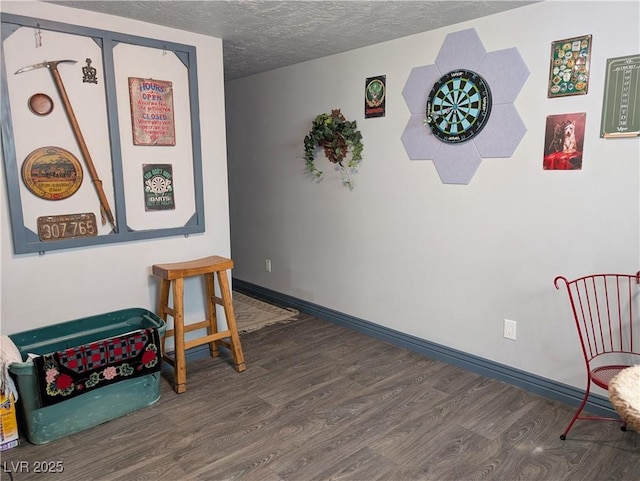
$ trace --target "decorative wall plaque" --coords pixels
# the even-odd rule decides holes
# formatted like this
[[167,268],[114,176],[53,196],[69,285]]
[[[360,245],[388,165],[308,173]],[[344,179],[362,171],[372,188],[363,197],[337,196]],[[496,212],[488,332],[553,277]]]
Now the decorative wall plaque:
[[576,37],[552,42],[551,51],[551,59],[548,90],[548,97],[552,98],[565,96],[587,94],[588,90],[590,57],[591,53],[592,35],[586,35],[581,37]]
[[384,75],[368,78],[367,77],[365,84],[365,118],[385,117],[386,99],[386,76]]
[[172,168],[172,164],[143,164],[144,191],[145,195],[145,210],[162,210],[175,209],[174,188],[173,183]]
[[82,184],[83,172],[79,160],[72,154],[66,150],[58,147],[49,146],[37,149],[29,154],[22,165],[22,178],[27,188],[38,197],[48,200],[60,200],[68,198],[76,192]]
[[158,80],[129,77],[129,84],[133,139],[134,145],[144,145],[171,146],[175,145],[175,133],[172,82]]

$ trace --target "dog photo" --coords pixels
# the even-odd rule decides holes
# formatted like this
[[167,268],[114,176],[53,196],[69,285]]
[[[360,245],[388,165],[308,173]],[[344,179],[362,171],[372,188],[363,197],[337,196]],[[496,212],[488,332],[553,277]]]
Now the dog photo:
[[570,114],[549,115],[546,120],[545,143],[543,165],[543,169],[548,170],[581,170],[582,166],[584,133],[585,129],[586,113],[574,113]]

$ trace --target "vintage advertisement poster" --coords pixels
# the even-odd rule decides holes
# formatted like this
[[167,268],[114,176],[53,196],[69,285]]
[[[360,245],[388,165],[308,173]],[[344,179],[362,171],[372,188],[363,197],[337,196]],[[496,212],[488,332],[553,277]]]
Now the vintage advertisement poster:
[[582,170],[583,146],[585,129],[586,113],[572,113],[568,114],[548,115],[546,121],[544,158],[543,161],[543,170]]
[[129,86],[133,139],[134,145],[160,146],[174,146],[176,142],[175,134],[173,98],[172,82],[159,80],[129,77]]
[[145,206],[145,211],[164,210],[168,210],[175,209],[175,203],[172,170],[172,164],[143,164],[143,175]]
[[365,118],[385,117],[386,100],[386,75],[367,78],[365,84]]

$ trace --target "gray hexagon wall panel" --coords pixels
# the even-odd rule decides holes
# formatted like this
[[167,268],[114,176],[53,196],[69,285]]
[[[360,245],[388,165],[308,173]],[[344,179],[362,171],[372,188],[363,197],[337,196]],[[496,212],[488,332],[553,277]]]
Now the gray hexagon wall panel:
[[482,160],[478,151],[472,142],[464,142],[466,143],[456,145],[450,144],[443,144],[434,160],[434,164],[442,182],[446,184],[468,184],[471,180]]
[[478,70],[491,87],[494,104],[510,103],[514,102],[529,75],[529,71],[516,47],[487,53],[479,65]]
[[424,88],[425,85],[433,85],[441,75],[436,65],[430,65],[426,66],[413,68],[402,92],[409,109],[412,114],[420,113],[424,113],[427,97],[429,91]]
[[441,75],[457,69],[463,68],[475,70],[485,55],[486,51],[475,29],[468,29],[447,35],[436,58],[435,63],[441,71]]
[[429,160],[433,158],[440,145],[434,142],[430,133],[429,127],[424,124],[425,113],[420,113],[416,114],[412,114],[408,123],[401,137],[402,142],[411,160]]
[[512,103],[493,105],[491,117],[481,133],[472,139],[482,158],[507,158],[511,157],[527,130],[515,107]]
[[[492,52],[486,51],[475,29],[468,29],[447,35],[437,56],[434,64],[413,68],[408,78],[402,93],[411,115],[401,138],[410,160],[432,160],[443,184],[469,184],[483,158],[511,157],[527,130],[513,103],[524,85],[530,72],[516,47]],[[474,71],[485,79],[491,91],[492,107],[487,123],[480,133],[463,143],[453,144],[443,142],[436,137],[425,123],[427,98],[434,84],[444,75],[457,69],[466,69]]]

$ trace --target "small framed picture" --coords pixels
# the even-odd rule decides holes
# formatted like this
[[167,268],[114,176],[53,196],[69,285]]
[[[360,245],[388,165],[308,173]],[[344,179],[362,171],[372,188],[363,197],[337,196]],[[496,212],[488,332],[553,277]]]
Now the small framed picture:
[[386,101],[386,75],[381,75],[379,76],[367,78],[365,84],[365,106],[364,108],[365,118],[385,117]]
[[548,98],[551,98],[574,95],[582,95],[587,94],[589,81],[589,69],[591,53],[592,35],[586,35],[584,36],[571,38],[552,42],[550,60],[550,67],[548,89]]
[[543,165],[544,170],[582,170],[584,134],[585,130],[586,113],[572,113],[568,114],[549,115],[546,120],[545,137],[545,143]]

